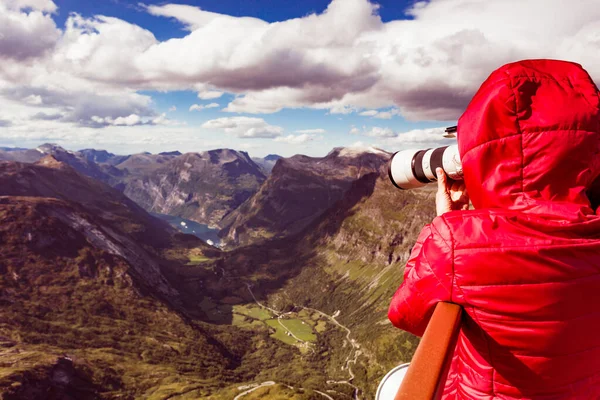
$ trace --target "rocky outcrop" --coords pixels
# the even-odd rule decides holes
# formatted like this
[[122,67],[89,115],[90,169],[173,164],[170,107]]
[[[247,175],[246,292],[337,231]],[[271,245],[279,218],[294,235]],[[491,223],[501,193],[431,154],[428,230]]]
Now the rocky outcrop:
[[[147,211],[181,217],[217,228],[221,227],[221,220],[234,210],[257,191],[266,178],[266,170],[254,162],[247,153],[228,149],[213,150],[201,153],[190,153],[182,154],[178,151],[165,152],[158,154],[142,153],[124,156],[115,155],[104,150],[86,149],[78,151],[68,151],[55,144],[44,144],[33,150],[19,149],[0,150],[0,161],[20,161],[30,163],[36,162],[48,155],[70,166],[81,174],[106,183],[123,192]],[[265,161],[272,164],[278,156],[268,156]]]
[[268,179],[254,196],[222,221],[223,228],[220,234],[226,244],[230,246],[258,243],[267,239],[284,237],[300,232],[336,202],[341,199],[352,183],[366,175],[377,171],[389,159],[389,154],[381,150],[371,148],[363,149],[351,149],[337,148],[321,159],[299,155],[289,158],[279,159]]
[[[129,166],[121,164],[117,168],[127,168],[129,175],[123,182],[121,187],[124,193],[147,210],[158,213],[178,216],[214,227],[219,227],[222,219],[255,193],[266,178],[260,167],[251,160],[247,153],[224,149],[198,153],[188,153],[172,158],[159,167],[146,172],[140,168],[133,170]],[[133,157],[126,162],[131,163]]]
[[[102,183],[81,175],[68,165],[57,160],[52,156],[46,156],[35,164],[0,163],[0,204],[5,212],[20,220],[21,225],[14,227],[14,234],[26,237],[31,246],[49,248],[56,246],[62,241],[61,237],[51,233],[53,229],[71,238],[79,237],[94,248],[124,260],[129,266],[129,273],[137,284],[175,302],[179,294],[170,284],[161,271],[161,258],[155,250],[167,247],[173,242],[176,232],[167,224],[151,216],[122,194]],[[47,224],[36,223],[35,218]],[[75,246],[67,242],[63,246]],[[50,221],[58,224],[53,227]]]

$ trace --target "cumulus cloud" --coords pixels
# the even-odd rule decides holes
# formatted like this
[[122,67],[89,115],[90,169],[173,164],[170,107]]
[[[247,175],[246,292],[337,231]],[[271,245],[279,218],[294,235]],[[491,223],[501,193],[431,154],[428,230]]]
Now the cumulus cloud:
[[34,95],[32,94],[24,98],[24,102],[31,105],[41,105],[43,101],[40,95]]
[[39,112],[31,116],[31,120],[36,120],[51,121],[63,119],[64,115],[60,113],[56,113],[48,114],[43,112]]
[[275,138],[281,136],[283,132],[283,127],[275,126],[268,124],[263,118],[243,117],[225,117],[207,121],[203,124],[201,128],[216,130],[224,132],[228,134],[232,134],[240,138]]
[[207,90],[209,91],[203,91],[198,93],[198,98],[204,100],[209,100],[219,98],[223,95],[223,92],[217,91],[213,91]]
[[[389,119],[397,113],[414,120],[453,120],[458,117],[478,87],[491,71],[505,63],[525,58],[555,58],[572,60],[583,64],[595,79],[600,79],[600,8],[595,0],[568,2],[561,0],[433,0],[416,2],[407,12],[413,19],[383,22],[378,15],[378,6],[366,0],[332,0],[325,12],[273,23],[254,18],[228,16],[209,12],[193,6],[170,4],[146,6],[147,12],[157,17],[175,19],[188,31],[184,37],[160,41],[149,30],[117,18],[71,14],[60,30],[51,17],[58,7],[51,0],[0,0],[0,98],[29,108],[25,114],[32,116],[42,108],[47,115],[64,115],[58,121],[86,127],[114,126],[115,121],[126,121],[132,115],[137,115],[143,123],[160,119],[149,96],[139,92],[143,90],[195,90],[201,100],[220,98],[223,93],[233,93],[235,98],[223,110],[240,113],[274,113],[286,108],[314,108],[341,115],[358,112],[372,118]],[[282,135],[282,131],[257,126],[251,135]]]
[[447,139],[443,137],[445,128],[441,128],[418,129],[408,131],[389,137],[385,137],[380,140],[380,144],[387,148],[396,149],[413,147],[414,148],[419,148],[434,147],[456,143],[455,140]]
[[318,129],[313,129],[297,130],[296,133],[305,134],[314,134],[312,135],[322,134],[326,133],[326,130],[321,128],[316,128]]
[[396,133],[390,128],[374,127],[368,128],[363,126],[362,130],[356,127],[352,127],[349,133],[355,135],[361,135],[369,137],[378,138],[391,138],[396,137]]
[[130,116],[124,117],[118,117],[115,119],[108,117],[104,118],[97,116],[91,116],[91,120],[95,123],[102,125],[129,126],[140,125],[142,121],[139,115],[133,114],[128,115]]
[[317,139],[317,136],[313,134],[303,133],[304,134],[296,135],[291,135],[279,137],[275,138],[275,141],[282,142],[289,144],[297,145],[300,144],[304,144],[308,142],[313,141]]
[[173,125],[178,123],[166,118],[166,112],[154,118],[147,118],[145,119],[136,114],[131,114],[127,116],[114,118],[94,116],[91,117],[92,127],[115,126],[127,126],[150,125]]
[[[407,118],[448,120],[457,118],[481,82],[491,71],[504,63],[524,58],[541,57],[565,58],[581,62],[599,76],[598,57],[600,46],[593,37],[600,24],[600,11],[593,0],[584,0],[570,5],[560,0],[546,1],[496,0],[474,3],[470,0],[435,0],[417,3],[407,11],[414,20],[383,22],[377,15],[377,7],[366,0],[333,0],[324,13],[271,24],[256,19],[221,16],[198,9],[184,14],[165,5],[155,14],[177,18],[192,29],[190,36],[172,43],[163,43],[151,50],[156,59],[162,53],[181,54],[183,50],[218,37],[187,60],[180,59],[178,63],[162,63],[162,67],[224,90],[242,94],[229,104],[225,111],[259,113],[277,112],[283,108],[313,107],[329,109],[331,113],[346,113],[354,111],[356,107],[374,109],[396,106]],[[395,114],[384,110],[378,117],[387,120]]]
[[200,28],[213,20],[224,16],[218,14],[204,11],[197,7],[178,4],[168,4],[160,6],[153,5],[147,6],[142,4],[150,14],[174,19],[184,25],[185,29],[191,31]]
[[197,104],[193,104],[189,109],[190,113],[192,111],[200,111],[204,109],[216,108],[220,106],[219,105],[218,103],[212,103],[205,105]]
[[114,120],[120,117],[124,118],[134,114],[144,117],[155,117],[157,114],[152,107],[152,98],[146,95],[141,95],[129,90],[101,90],[91,91],[91,87],[86,89],[85,84],[81,87],[63,88],[54,85],[50,86],[41,85],[37,86],[25,85],[19,85],[13,83],[4,88],[0,84],[0,97],[12,102],[16,102],[34,109],[42,106],[46,108],[46,112],[53,114],[63,114],[62,121],[74,123],[83,126],[99,127],[96,121],[92,120],[92,116]]
[[175,106],[171,106],[168,110],[169,112],[173,112],[177,110],[177,107]]
[[52,13],[56,12],[57,8],[56,4],[50,0],[4,0],[3,2],[8,9],[17,10],[28,9]]
[[56,27],[49,13],[56,11],[56,6],[52,1],[38,0],[5,0],[0,2],[0,59],[10,59],[20,61],[42,56],[53,49],[60,35],[60,31]]
[[378,111],[376,110],[370,110],[366,111],[359,113],[360,116],[374,116],[378,114]]
[[12,125],[12,123],[11,121],[6,119],[1,119],[0,117],[0,127],[8,127]]
[[390,110],[385,111],[371,110],[367,110],[359,113],[360,116],[364,116],[371,117],[379,119],[391,119],[394,115],[398,115],[400,110],[396,109],[392,109]]

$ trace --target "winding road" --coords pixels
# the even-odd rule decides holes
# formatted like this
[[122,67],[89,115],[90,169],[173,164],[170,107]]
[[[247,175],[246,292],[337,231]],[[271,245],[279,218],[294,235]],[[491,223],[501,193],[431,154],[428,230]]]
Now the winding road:
[[353,349],[354,357],[351,361],[352,351],[345,360],[345,364],[342,368],[342,370],[347,369],[350,376],[348,380],[344,381],[327,381],[328,384],[345,384],[350,386],[354,389],[353,398],[355,400],[360,400],[359,395],[360,389],[351,382],[354,380],[355,376],[350,366],[350,364],[356,365],[357,359],[363,353],[359,350],[361,345],[351,338],[352,331],[349,328],[339,323],[335,318],[340,315],[338,310],[333,316],[326,314],[319,310],[307,307],[303,307],[304,309],[313,311],[328,319],[333,323],[347,332],[346,339]]
[[272,381],[267,381],[260,384],[257,384],[245,386],[238,387],[239,390],[242,390],[248,388],[248,386],[252,387],[251,388],[237,395],[233,400],[238,400],[248,394],[262,387],[268,386],[272,386],[276,384],[276,382]]
[[[347,370],[349,375],[348,380],[340,381],[328,380],[327,384],[345,384],[350,386],[354,389],[353,396],[353,400],[360,400],[359,394],[360,389],[351,382],[356,378],[350,366],[352,364],[356,365],[357,359],[363,353],[359,350],[361,345],[355,340],[351,338],[352,331],[347,327],[338,322],[335,318],[340,315],[338,311],[331,316],[317,309],[306,307],[300,307],[303,309],[315,312],[327,319],[347,332],[346,337],[347,342],[351,345],[353,349],[347,357],[344,366],[342,366],[342,370]],[[292,312],[282,313],[259,302],[252,291],[250,283],[246,283],[247,288],[255,302],[260,307],[268,310],[277,316],[279,324],[294,338],[306,346],[311,344],[298,338],[286,327],[281,323],[280,319],[284,316],[289,314]],[[314,390],[318,393],[332,400],[333,400],[328,394]],[[353,359],[350,358],[354,355]],[[238,398],[237,396],[234,400]]]

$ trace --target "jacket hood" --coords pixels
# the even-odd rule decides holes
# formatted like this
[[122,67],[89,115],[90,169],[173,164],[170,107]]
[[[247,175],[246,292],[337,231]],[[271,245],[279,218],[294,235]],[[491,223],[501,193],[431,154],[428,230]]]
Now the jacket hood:
[[457,138],[468,192],[475,208],[498,208],[522,211],[560,219],[579,220],[595,213],[585,192],[600,175],[600,100],[597,88],[587,72],[579,64],[553,60],[527,60],[506,65],[493,72],[480,88],[459,120]]

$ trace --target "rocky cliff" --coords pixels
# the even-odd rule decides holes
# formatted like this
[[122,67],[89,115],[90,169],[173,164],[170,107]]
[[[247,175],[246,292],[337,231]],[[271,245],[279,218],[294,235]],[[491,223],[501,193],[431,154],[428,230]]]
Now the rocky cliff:
[[199,153],[189,153],[178,156],[159,156],[169,158],[162,162],[154,160],[145,168],[139,166],[139,161],[132,167],[135,155],[116,167],[127,170],[128,175],[119,186],[127,196],[149,211],[178,216],[215,227],[220,226],[222,219],[255,193],[266,178],[259,166],[254,163],[246,153],[232,150],[223,149]]
[[[264,169],[253,161],[247,153],[226,149],[213,150],[201,153],[190,153],[182,154],[178,151],[166,152],[158,154],[142,153],[123,156],[116,155],[103,150],[87,149],[74,152],[53,144],[44,144],[33,150],[21,149],[12,149],[0,150],[0,161],[17,161],[33,163],[48,155],[70,166],[80,173],[113,186],[124,193],[147,211],[181,217],[217,228],[221,226],[222,219],[234,210],[257,191],[266,178]],[[274,162],[274,157],[268,157],[266,162]]]
[[269,239],[285,237],[300,232],[336,202],[342,198],[344,194],[353,183],[365,175],[377,171],[389,159],[389,153],[376,149],[351,149],[337,148],[321,159],[299,155],[289,158],[282,158],[278,160],[270,175],[258,192],[223,220],[220,235],[226,244],[231,246],[255,243]]

